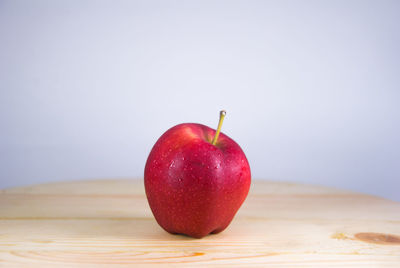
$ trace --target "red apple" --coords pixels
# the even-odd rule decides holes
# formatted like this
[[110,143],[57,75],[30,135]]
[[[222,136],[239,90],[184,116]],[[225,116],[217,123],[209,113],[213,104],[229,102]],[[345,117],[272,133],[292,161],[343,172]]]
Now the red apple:
[[219,123],[217,131],[204,125],[192,123],[180,124],[169,129],[158,139],[151,151],[146,163],[144,175],[145,190],[150,207],[158,224],[169,233],[178,234],[185,234],[192,237],[200,238],[212,233],[218,233],[224,230],[230,223],[247,196],[251,181],[251,176],[249,164],[244,153],[238,144],[220,131],[225,112],[221,110]]

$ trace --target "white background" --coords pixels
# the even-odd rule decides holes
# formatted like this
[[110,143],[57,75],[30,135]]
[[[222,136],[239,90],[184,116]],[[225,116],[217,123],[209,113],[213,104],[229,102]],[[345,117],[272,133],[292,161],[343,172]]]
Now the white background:
[[400,201],[400,1],[69,1],[0,1],[0,188],[53,181],[104,178],[141,177],[148,153],[159,136],[170,127],[181,122],[196,122],[216,127],[220,108],[228,111],[222,130],[239,143],[248,157],[254,178],[301,182],[326,185],[379,195]]

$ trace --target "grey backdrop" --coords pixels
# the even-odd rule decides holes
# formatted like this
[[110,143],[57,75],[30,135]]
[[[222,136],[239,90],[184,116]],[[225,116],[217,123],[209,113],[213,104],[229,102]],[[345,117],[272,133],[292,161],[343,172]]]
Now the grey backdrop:
[[400,96],[400,1],[41,1],[0,1],[0,188],[53,181],[102,178],[142,177],[145,160],[156,139],[171,126],[184,122],[199,122],[213,127],[217,125],[219,109],[225,108],[228,113],[222,130],[241,145],[250,162],[254,178],[302,182],[332,186],[379,195],[400,201],[400,110],[399,106]]

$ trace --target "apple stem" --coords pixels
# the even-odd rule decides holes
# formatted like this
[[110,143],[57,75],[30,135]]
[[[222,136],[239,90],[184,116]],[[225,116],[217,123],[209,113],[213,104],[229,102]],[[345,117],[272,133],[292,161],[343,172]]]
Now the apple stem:
[[225,110],[221,110],[220,113],[219,121],[217,129],[214,137],[211,143],[213,145],[215,145],[218,139],[222,126],[222,124],[226,114],[226,111]]

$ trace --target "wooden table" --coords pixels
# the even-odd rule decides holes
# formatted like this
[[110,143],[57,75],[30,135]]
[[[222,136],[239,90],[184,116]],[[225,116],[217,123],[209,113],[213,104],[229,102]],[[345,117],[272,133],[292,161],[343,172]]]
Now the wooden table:
[[224,232],[201,239],[195,239],[180,235],[170,235],[159,227],[153,217],[147,203],[142,180],[97,180],[46,184],[5,190],[0,191],[0,266],[43,267],[87,266],[94,267],[127,266],[132,267],[162,264],[172,266],[205,266],[232,267],[236,266],[289,267],[400,267],[400,203],[376,197],[323,187],[289,183],[253,181],[250,194],[231,225]]

